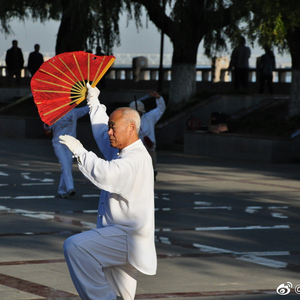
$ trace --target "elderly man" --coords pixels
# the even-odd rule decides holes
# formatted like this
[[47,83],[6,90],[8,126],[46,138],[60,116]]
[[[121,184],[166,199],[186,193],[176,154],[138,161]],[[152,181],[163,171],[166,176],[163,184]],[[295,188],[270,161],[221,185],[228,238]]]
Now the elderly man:
[[154,182],[151,158],[138,136],[140,124],[140,117],[135,110],[128,108],[120,108],[113,112],[109,118],[106,113],[106,107],[99,102],[98,98],[100,91],[96,88],[92,88],[88,84],[88,94],[87,99],[89,107],[93,133],[99,147],[106,160],[99,158],[93,153],[86,150],[78,140],[70,136],[60,136],[61,143],[65,144],[77,158],[80,170],[89,180],[102,190],[99,203],[97,222],[97,228],[68,238],[64,244],[64,250],[71,277],[79,294],[82,299],[97,300],[101,299],[112,300],[119,296],[126,300],[134,300],[138,270],[145,274],[152,275],[156,273],[157,260],[154,239]]

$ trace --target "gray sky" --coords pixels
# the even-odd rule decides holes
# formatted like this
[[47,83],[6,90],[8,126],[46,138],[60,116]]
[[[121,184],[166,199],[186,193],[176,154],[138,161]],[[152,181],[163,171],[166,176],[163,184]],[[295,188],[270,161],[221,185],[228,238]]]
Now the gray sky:
[[[5,56],[6,50],[10,48],[13,39],[16,39],[26,58],[29,52],[34,51],[34,44],[38,43],[41,47],[40,52],[46,56],[53,56],[55,52],[55,47],[56,37],[60,22],[50,21],[44,24],[37,22],[26,21],[25,23],[15,20],[10,24],[15,34],[5,37],[4,33],[0,33],[1,40],[0,47],[0,60],[3,60]],[[137,31],[134,21],[130,21],[127,28],[126,15],[121,18],[120,28],[121,42],[121,46],[113,48],[113,54],[117,57],[117,53],[146,54],[160,54],[160,33],[150,20],[146,24],[146,17],[143,18],[143,28]],[[250,65],[254,67],[256,58],[264,53],[260,48],[256,47],[252,50]],[[165,35],[164,42],[164,54],[172,54],[173,48],[168,37]],[[277,60],[277,66],[279,67],[286,63],[290,64],[290,57],[286,55],[284,57],[280,56],[275,52]],[[200,43],[198,54],[204,60],[209,61],[203,54],[203,48]],[[224,55],[229,57],[230,53],[224,53]]]
[[[35,23],[27,21],[24,23],[17,20],[11,23],[11,26],[14,32],[14,35],[10,35],[5,38],[5,35],[0,33],[1,40],[0,47],[0,56],[5,55],[6,50],[10,48],[13,40],[14,39],[18,40],[18,44],[23,52],[30,52],[34,50],[34,44],[39,43],[41,46],[40,52],[45,53],[50,52],[54,53],[55,51],[56,36],[59,28],[59,22],[51,21],[44,24],[36,22]],[[160,35],[156,27],[148,22],[150,28],[146,28],[146,20],[144,26],[138,33],[133,20],[127,27],[126,17],[124,16],[121,20],[120,26],[121,32],[121,46],[114,48],[113,53],[159,53],[160,49]],[[172,46],[167,36],[165,37],[164,46],[165,53],[172,53]]]

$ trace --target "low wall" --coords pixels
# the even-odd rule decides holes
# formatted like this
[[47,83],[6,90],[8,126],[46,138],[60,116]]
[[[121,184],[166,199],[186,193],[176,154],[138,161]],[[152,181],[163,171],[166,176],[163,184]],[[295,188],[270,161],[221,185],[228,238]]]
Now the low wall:
[[298,138],[293,139],[289,138],[269,138],[248,136],[229,134],[218,134],[203,132],[191,132],[187,131],[184,135],[184,153],[186,154],[229,159],[241,160],[254,162],[271,163],[290,163],[298,159],[295,147],[299,143]]
[[[256,162],[269,163],[288,163],[300,161],[300,136],[293,138],[270,138],[254,137],[230,134],[216,134],[204,132],[185,131],[184,136],[184,154],[212,157],[218,157],[226,159],[233,159]],[[38,119],[28,119],[13,117],[0,117],[0,137],[23,138],[46,138],[43,128],[42,122]],[[97,149],[92,133],[89,122],[79,121],[77,129],[77,137],[87,148]]]
[[[50,138],[45,135],[43,127],[43,123],[40,119],[36,118],[31,118],[11,117],[1,116],[0,119],[0,137],[19,138],[42,138],[40,139]],[[90,146],[96,146],[93,136],[91,128],[90,122],[79,120],[77,126],[77,136],[80,141],[85,145]]]
[[25,88],[1,88],[0,98],[0,102],[5,103],[10,103],[15,100],[10,100],[14,98],[16,98],[15,99],[24,97],[32,93],[29,87],[27,89],[27,87]]
[[208,125],[211,113],[215,111],[219,111],[230,115],[242,109],[251,107],[257,105],[265,98],[260,95],[253,96],[229,95],[215,95],[183,111],[165,122],[162,122],[156,125],[156,137],[158,149],[159,148],[163,149],[171,147],[169,145],[177,141],[182,143],[184,138],[184,133],[187,128],[187,122],[189,118],[194,117],[199,119],[202,125]]
[[[261,96],[254,96],[228,95],[226,96],[214,96],[182,112],[166,122],[156,125],[156,136],[158,149],[164,149],[181,150],[188,154],[206,156],[210,156],[239,159],[251,161],[268,162],[291,162],[296,160],[300,160],[300,136],[292,139],[267,139],[230,134],[216,134],[200,132],[188,131],[186,123],[191,116],[199,118],[203,126],[208,123],[211,111],[220,111],[231,114],[242,108],[253,107],[262,101],[265,98]],[[0,137],[25,138],[45,138],[42,121],[38,118],[25,118],[6,116],[0,116]],[[134,90],[135,91],[105,91],[101,92],[101,96],[102,102],[108,106],[109,113],[109,106],[127,106],[133,99],[135,95],[138,98],[146,92]],[[77,129],[78,137],[84,145],[95,145],[88,116],[86,116],[78,120],[78,127]],[[21,91],[26,95],[28,91]]]
[[0,119],[0,136],[2,137],[21,138],[40,138],[44,137],[43,123],[38,119],[26,119],[19,117],[11,117],[1,116]]
[[[34,118],[0,115],[0,137],[23,138],[45,138],[43,127],[43,122],[38,118]],[[128,106],[131,101],[134,101],[134,97],[139,98],[145,95],[147,91],[119,91],[105,90],[101,92],[100,100],[107,108],[107,113],[109,114],[117,107],[124,106]],[[78,120],[77,131],[78,138],[85,144],[93,144],[94,140],[91,129],[89,117],[86,116]],[[26,88],[14,89],[6,89],[2,88],[0,95],[0,102],[8,106],[14,103],[14,98],[22,97],[30,95],[30,89]]]

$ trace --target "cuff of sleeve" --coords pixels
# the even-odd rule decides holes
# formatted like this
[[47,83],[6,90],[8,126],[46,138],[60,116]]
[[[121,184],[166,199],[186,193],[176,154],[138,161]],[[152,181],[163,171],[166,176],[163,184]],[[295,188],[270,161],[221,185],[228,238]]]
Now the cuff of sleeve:
[[76,158],[79,163],[81,163],[80,158],[81,155],[86,152],[86,149],[82,146],[78,148],[73,152],[75,153],[73,153],[75,158]]
[[90,112],[93,108],[94,109],[100,108],[103,109],[105,112],[106,110],[106,106],[102,104],[98,101],[93,101],[89,103]]

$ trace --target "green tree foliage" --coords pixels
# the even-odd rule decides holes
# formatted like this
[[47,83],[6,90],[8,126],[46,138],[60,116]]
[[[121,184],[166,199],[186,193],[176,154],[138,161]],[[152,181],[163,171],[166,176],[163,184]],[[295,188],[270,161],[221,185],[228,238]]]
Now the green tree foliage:
[[247,25],[247,35],[253,42],[255,39],[262,48],[276,46],[281,53],[288,52],[290,53],[292,62],[292,78],[290,98],[289,113],[290,116],[300,114],[300,98],[299,94],[300,86],[300,41],[299,37],[300,31],[300,21],[299,17],[300,13],[300,1],[296,0],[254,0],[249,3],[249,10],[252,12],[246,21]]
[[137,26],[140,26],[141,8],[144,7],[150,20],[169,37],[173,44],[172,75],[170,90],[170,103],[174,106],[180,106],[196,93],[196,69],[198,47],[201,41],[205,39],[206,52],[209,56],[213,52],[226,47],[225,38],[236,30],[236,22],[242,17],[247,16],[248,1],[242,0],[120,0],[51,0],[11,0],[8,4],[0,2],[2,29],[7,32],[8,21],[16,17],[22,19],[30,18],[43,21],[52,18],[62,18],[57,38],[56,53],[79,50],[87,50],[96,44],[101,44],[105,52],[109,55],[113,45],[120,43],[118,22],[120,13],[126,11],[129,19],[135,18]]
[[60,0],[62,7],[62,17],[57,39],[56,49],[56,53],[79,50],[86,50],[93,49],[95,45],[101,45],[106,54],[111,54],[113,46],[120,44],[119,26],[118,24],[121,11],[126,8],[126,2],[118,0],[78,0],[74,1],[70,0]]
[[130,9],[126,2],[119,0],[115,1],[103,0],[104,1],[94,0],[78,0],[74,1],[70,0],[12,0],[8,1],[0,1],[0,30],[7,35],[12,32],[8,22],[14,19],[19,19],[24,21],[29,20],[44,22],[51,19],[57,20],[61,20],[56,43],[56,54],[69,51],[84,50],[88,50],[93,48],[95,44],[102,45],[105,52],[109,54],[112,50],[113,46],[120,44],[118,23],[120,13],[123,8]]
[[7,35],[11,33],[11,28],[9,24],[10,21],[17,18],[24,21],[28,19],[35,21],[45,22],[45,21],[50,19],[59,20],[61,13],[61,6],[59,0],[48,1],[42,0],[37,1],[35,0],[12,0],[8,1],[0,1],[0,31],[5,33]]

